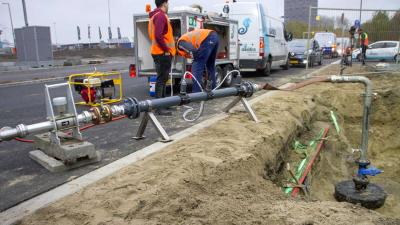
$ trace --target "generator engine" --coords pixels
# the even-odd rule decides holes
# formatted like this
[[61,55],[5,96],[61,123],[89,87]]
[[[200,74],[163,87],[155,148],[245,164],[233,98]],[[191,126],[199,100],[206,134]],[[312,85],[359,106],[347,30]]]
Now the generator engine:
[[115,95],[115,85],[113,79],[107,79],[103,80],[99,78],[95,77],[90,77],[92,78],[75,78],[74,81],[74,88],[81,96],[83,100],[87,103],[92,103],[101,102],[102,99],[112,99]]

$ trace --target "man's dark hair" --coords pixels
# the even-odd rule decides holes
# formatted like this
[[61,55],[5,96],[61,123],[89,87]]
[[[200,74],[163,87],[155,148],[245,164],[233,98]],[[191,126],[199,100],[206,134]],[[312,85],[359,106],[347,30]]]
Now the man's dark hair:
[[156,7],[158,8],[164,3],[168,2],[168,0],[155,0]]

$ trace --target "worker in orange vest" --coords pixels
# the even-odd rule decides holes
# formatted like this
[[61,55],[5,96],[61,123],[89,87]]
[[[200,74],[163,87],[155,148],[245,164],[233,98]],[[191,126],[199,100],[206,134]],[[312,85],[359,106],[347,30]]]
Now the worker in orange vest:
[[[155,92],[156,98],[161,98],[165,97],[166,89],[166,84],[169,78],[169,74],[171,69],[172,58],[175,56],[176,52],[175,44],[172,27],[169,20],[168,16],[167,16],[169,4],[168,5],[168,0],[154,0],[157,8],[149,13],[150,21],[148,27],[148,31],[151,42],[151,53],[156,67],[157,79],[155,88]],[[160,115],[171,115],[171,112],[167,111],[163,109],[160,109],[155,112]]]
[[361,49],[361,53],[363,57],[362,58],[362,64],[365,65],[366,53],[367,48],[368,50],[369,41],[367,32],[364,32],[362,28],[359,28],[358,33],[359,31],[359,42]]
[[[180,37],[177,43],[177,48],[178,54],[186,58],[193,58],[192,71],[193,76],[201,83],[205,69],[207,73],[208,79],[208,85],[206,85],[207,92],[216,87],[215,66],[215,62],[219,44],[218,35],[215,31],[207,29],[196,29],[185,34]],[[192,92],[200,92],[201,89],[197,82],[193,82]]]

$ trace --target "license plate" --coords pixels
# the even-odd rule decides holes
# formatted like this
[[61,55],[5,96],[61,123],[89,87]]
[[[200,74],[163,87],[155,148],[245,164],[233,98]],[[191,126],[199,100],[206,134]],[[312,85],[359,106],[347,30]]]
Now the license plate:
[[292,64],[298,64],[298,61],[292,60],[289,62]]

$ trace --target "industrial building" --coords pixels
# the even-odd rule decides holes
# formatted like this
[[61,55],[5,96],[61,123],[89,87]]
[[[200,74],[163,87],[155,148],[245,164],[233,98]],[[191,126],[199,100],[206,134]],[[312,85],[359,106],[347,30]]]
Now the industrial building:
[[[318,0],[285,0],[284,3],[284,10],[285,22],[296,21],[301,22],[308,23],[309,17],[309,6],[318,7]],[[317,10],[312,10],[312,14],[311,17],[314,18],[317,16]]]

